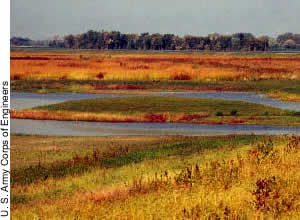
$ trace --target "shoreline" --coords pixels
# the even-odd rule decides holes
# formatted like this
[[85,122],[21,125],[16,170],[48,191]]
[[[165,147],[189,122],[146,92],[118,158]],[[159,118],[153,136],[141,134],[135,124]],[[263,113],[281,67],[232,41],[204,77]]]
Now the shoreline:
[[[221,116],[210,116],[206,114],[192,114],[176,113],[172,114],[168,113],[154,114],[144,114],[126,115],[122,114],[100,113],[84,113],[60,111],[58,112],[53,112],[41,110],[21,110],[17,111],[11,110],[11,119],[19,119],[42,120],[67,121],[98,122],[121,123],[179,123],[192,124],[215,125],[262,125],[283,126],[287,126],[300,127],[300,119],[297,121],[298,118],[293,116],[227,116],[229,115]],[[286,124],[288,119],[290,119],[290,123]]]
[[[78,82],[74,82],[74,85],[64,85],[63,88],[53,87],[52,83],[44,88],[39,89],[37,88],[30,88],[26,87],[19,89],[15,89],[12,85],[11,93],[34,93],[38,94],[59,93],[74,93],[97,94],[101,93],[110,94],[121,94],[144,95],[151,95],[158,92],[196,92],[203,93],[207,92],[234,93],[248,93],[264,95],[268,98],[271,98],[276,100],[293,102],[296,103],[300,103],[300,95],[294,93],[290,93],[283,91],[277,90],[263,91],[257,90],[250,88],[246,89],[238,88],[215,87],[209,88],[209,86],[203,86],[188,88],[174,88],[170,87],[162,88],[146,88],[146,87],[139,89],[133,88],[136,86],[129,84],[130,85],[109,84],[97,89],[92,85],[86,83],[82,85]],[[54,85],[59,82],[53,82]],[[128,83],[127,81],[123,83]]]

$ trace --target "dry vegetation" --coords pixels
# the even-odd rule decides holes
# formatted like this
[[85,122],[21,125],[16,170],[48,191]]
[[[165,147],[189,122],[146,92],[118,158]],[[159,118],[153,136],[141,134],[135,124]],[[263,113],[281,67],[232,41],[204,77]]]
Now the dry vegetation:
[[[15,136],[13,146],[13,160],[19,161],[19,166],[12,171],[12,206],[14,219],[37,219],[41,218],[50,219],[87,219],[91,218],[108,219],[299,219],[300,207],[300,140],[298,136],[284,137],[231,136],[221,137],[178,137],[166,139],[162,138],[155,140],[145,139],[146,146],[142,143],[143,137],[123,138],[111,139],[111,144],[104,138],[85,138],[19,137]],[[40,149],[42,154],[47,158],[47,162],[31,163],[39,152],[37,147],[26,148],[26,142],[44,145]],[[88,141],[86,153],[82,147],[78,149],[77,144],[84,145],[84,141]],[[65,142],[74,144],[73,157],[71,148],[65,147]],[[64,156],[48,159],[48,158],[59,153]],[[28,162],[18,160],[22,157],[26,157]],[[56,145],[56,153],[52,150]]]
[[18,92],[36,92],[40,93],[55,92],[71,92],[100,93],[109,91],[118,92],[146,93],[152,91],[172,90],[177,91],[241,91],[265,93],[275,98],[299,102],[300,86],[300,54],[280,54],[264,53],[260,54],[230,53],[203,53],[181,52],[110,51],[76,50],[11,50],[11,90]]
[[60,79],[63,80],[69,79],[82,80],[166,80],[193,81],[248,80],[281,79],[300,80],[300,57],[296,56],[292,57],[283,55],[270,57],[256,56],[239,56],[227,54],[185,54],[167,53],[163,54],[121,53],[91,52],[79,54],[66,51],[63,53],[59,53],[48,51],[47,53],[11,52],[11,79],[16,80]]
[[229,113],[217,112],[215,116],[210,116],[206,113],[195,113],[191,114],[185,113],[153,113],[149,114],[143,113],[139,113],[128,115],[120,113],[83,113],[67,111],[59,111],[53,112],[42,110],[21,110],[17,111],[11,110],[11,118],[18,119],[50,120],[65,121],[78,121],[101,122],[108,122],[145,123],[184,123],[207,124],[216,124],[220,125],[225,124],[230,124],[267,125],[297,126],[300,125],[299,117],[290,115],[279,116],[279,115],[270,116],[266,110],[265,115],[257,116],[250,115],[246,116],[234,116]]

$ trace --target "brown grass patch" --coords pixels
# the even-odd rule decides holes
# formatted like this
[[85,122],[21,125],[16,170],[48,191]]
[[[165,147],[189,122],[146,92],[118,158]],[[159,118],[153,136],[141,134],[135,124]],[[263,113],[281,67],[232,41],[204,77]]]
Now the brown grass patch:
[[79,63],[73,62],[69,63],[64,63],[56,65],[59,67],[68,68],[68,67],[71,68],[84,68],[88,67],[88,64],[84,63],[81,63],[77,62]]
[[86,193],[82,196],[81,197],[83,201],[96,203],[109,202],[115,201],[118,200],[124,200],[128,198],[129,197],[129,193],[128,189],[124,188],[120,188],[118,189],[114,189],[108,190],[110,189],[99,191],[101,192],[96,192]]
[[46,57],[36,57],[26,56],[24,57],[10,57],[11,60],[50,60],[50,58]]
[[184,115],[180,118],[179,117],[179,121],[187,121],[200,120],[209,116],[206,114],[186,114]]
[[226,122],[229,124],[244,124],[245,122],[245,120],[235,119],[231,120]]
[[167,116],[166,114],[146,114],[144,117],[147,122],[166,122],[168,117]]
[[177,74],[171,77],[172,80],[191,80],[192,78],[190,75],[182,73],[178,74]]
[[96,85],[95,84],[94,89],[99,90],[112,90],[110,89],[115,90],[144,90],[145,88],[144,86],[130,85],[117,85],[111,84],[113,85]]

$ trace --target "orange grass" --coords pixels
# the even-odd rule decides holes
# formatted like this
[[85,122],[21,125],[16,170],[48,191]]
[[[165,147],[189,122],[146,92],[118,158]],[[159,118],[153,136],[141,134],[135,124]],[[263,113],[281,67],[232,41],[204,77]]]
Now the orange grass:
[[208,117],[208,113],[189,114],[179,113],[169,114],[171,113],[155,114],[142,114],[126,115],[114,113],[115,114],[105,113],[89,113],[67,112],[61,111],[51,112],[43,110],[23,110],[17,111],[11,110],[10,114],[11,118],[24,119],[47,120],[70,121],[80,121],[103,122],[196,122],[200,122],[204,119]]
[[251,80],[274,79],[285,79],[300,80],[300,57],[266,57],[234,56],[226,54],[209,54],[211,55],[193,54],[186,55],[180,54],[140,54],[136,53],[132,54],[117,54],[109,55],[102,52],[92,52],[82,55],[66,51],[65,54],[54,54],[56,52],[38,53],[11,52],[11,79],[16,80],[27,80],[32,79],[36,80],[49,79],[101,80],[182,80],[201,81],[205,80],[209,81],[213,80]]
[[270,97],[278,99],[292,101],[296,102],[300,102],[300,95],[296,94],[290,94],[285,92],[275,91],[277,92],[272,92],[268,94]]
[[132,114],[128,115],[116,113],[89,113],[57,111],[53,112],[44,110],[18,110],[20,111],[11,110],[10,114],[11,118],[20,119],[46,120],[69,121],[77,121],[100,122],[110,122],[145,123],[183,123],[206,124],[248,124],[250,125],[255,124],[259,124],[266,125],[264,124],[276,125],[299,126],[299,121],[295,117],[287,116],[233,116],[225,115],[221,117],[214,116],[210,116],[206,113],[202,112],[193,114],[179,113],[159,113],[155,114],[139,113]]

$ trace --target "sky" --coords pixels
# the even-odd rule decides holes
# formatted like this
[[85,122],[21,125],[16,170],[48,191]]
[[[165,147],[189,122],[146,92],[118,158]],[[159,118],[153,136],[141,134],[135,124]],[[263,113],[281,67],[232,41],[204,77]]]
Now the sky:
[[238,32],[250,32],[257,36],[263,35],[267,35],[275,37],[279,34],[287,32],[300,33],[300,0],[11,0],[11,36],[29,37],[34,40],[39,40],[46,39],[55,35],[63,36],[69,34],[77,34],[85,32],[89,30],[104,30],[108,31],[117,30],[123,33],[141,33],[145,32],[154,33],[170,33],[182,36],[186,34],[197,35],[206,35],[212,33],[230,34]]

